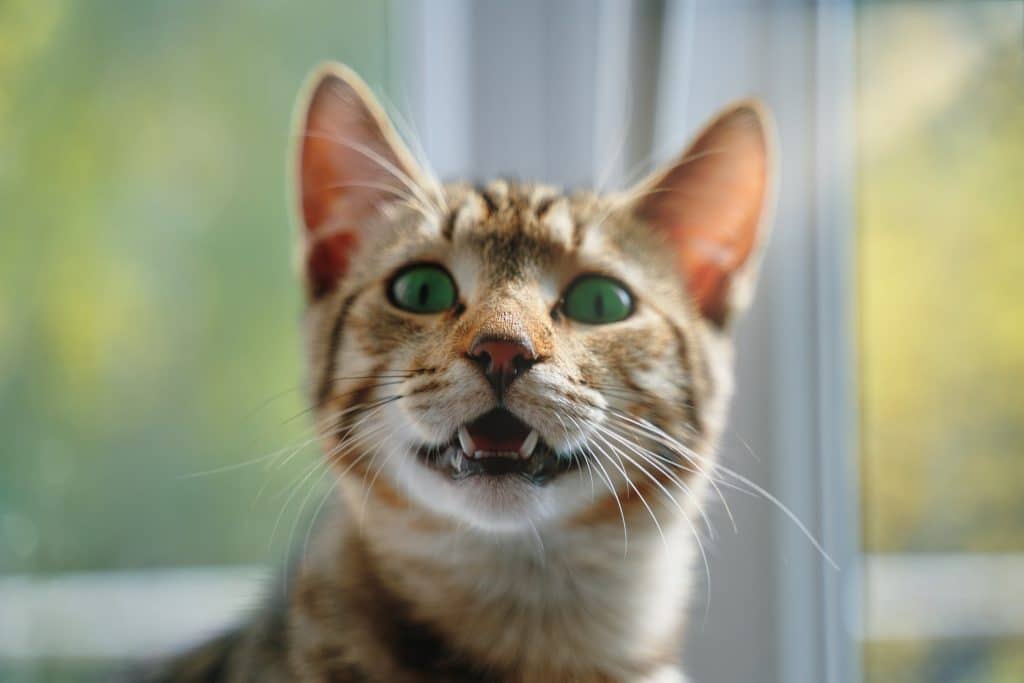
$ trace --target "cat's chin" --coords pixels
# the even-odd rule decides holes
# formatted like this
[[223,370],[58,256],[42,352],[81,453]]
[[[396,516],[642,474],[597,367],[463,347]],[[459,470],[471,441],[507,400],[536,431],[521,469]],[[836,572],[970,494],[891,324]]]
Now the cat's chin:
[[457,519],[461,524],[487,532],[512,532],[529,531],[564,514],[564,499],[559,491],[572,475],[560,476],[550,483],[540,484],[518,473],[493,474],[481,472],[477,474],[454,477],[445,469],[417,458],[417,466],[402,468],[405,488],[425,507],[446,517]]
[[[480,468],[470,473],[467,464],[457,473],[448,461],[453,455],[446,451],[446,455],[426,457],[410,453],[411,461],[392,470],[401,486],[418,504],[436,514],[455,520],[464,528],[473,528],[490,533],[530,532],[569,513],[577,496],[574,492],[583,488],[575,468],[560,466],[557,471],[535,478],[521,471],[510,462],[486,459],[475,463]],[[539,462],[526,464],[526,468],[541,468]],[[538,459],[552,457],[544,453],[537,453]]]

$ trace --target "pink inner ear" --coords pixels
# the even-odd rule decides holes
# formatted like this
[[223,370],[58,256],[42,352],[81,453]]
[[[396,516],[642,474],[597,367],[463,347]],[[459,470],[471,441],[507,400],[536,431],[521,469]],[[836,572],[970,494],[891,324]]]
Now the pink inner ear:
[[362,212],[372,209],[372,201],[380,195],[376,192],[353,186],[349,177],[355,170],[369,167],[359,158],[353,158],[351,151],[336,142],[322,111],[320,102],[315,98],[311,109],[301,152],[301,206],[308,248],[305,265],[311,297],[318,298],[329,292],[348,271],[351,252],[359,241],[354,230],[339,230],[338,226],[349,216],[357,220]]
[[315,242],[311,243],[309,252],[306,257],[307,261],[307,276],[309,280],[310,293],[313,298],[318,298],[331,291],[338,279],[348,271],[350,254],[357,242],[357,236],[350,232],[335,234],[322,238]]
[[684,277],[690,294],[704,317],[718,325],[725,324],[731,312],[733,280],[737,273],[749,260],[757,244],[759,224],[767,187],[767,153],[763,130],[757,114],[749,108],[741,107],[722,116],[705,131],[685,155],[656,181],[653,191],[643,200],[637,210],[638,215],[665,234],[675,246],[680,270]]
[[406,162],[408,155],[397,140],[368,90],[355,74],[341,67],[327,69],[316,85],[307,109],[299,152],[299,193],[307,248],[305,264],[310,297],[317,298],[329,292],[349,270],[353,251],[360,241],[360,232],[374,224],[380,205],[401,191],[404,179],[418,175]]
[[[739,268],[752,251],[753,242],[746,246],[737,245],[733,247],[718,246],[711,250],[690,238],[681,249],[679,257],[682,271],[686,274],[688,288],[698,307],[705,317],[720,323],[728,316],[729,292],[733,272]],[[708,251],[713,251],[715,255],[712,259],[708,257]]]
[[301,174],[300,189],[302,193],[301,200],[305,228],[312,234],[328,222],[330,208],[336,198],[341,192],[341,188],[331,186],[336,183],[337,172],[332,158],[337,155],[335,150],[330,149],[333,144],[329,138],[329,134],[317,120],[315,111],[311,111],[304,135],[300,160]]
[[679,247],[679,261],[691,293],[705,317],[720,323],[728,316],[733,274],[745,264],[754,251],[764,191],[763,176],[766,170],[762,164],[745,160],[749,168],[739,169],[729,177],[705,180],[704,192],[725,193],[735,198],[734,202],[719,207],[714,201],[688,207],[691,215],[684,219],[685,223],[674,231]]

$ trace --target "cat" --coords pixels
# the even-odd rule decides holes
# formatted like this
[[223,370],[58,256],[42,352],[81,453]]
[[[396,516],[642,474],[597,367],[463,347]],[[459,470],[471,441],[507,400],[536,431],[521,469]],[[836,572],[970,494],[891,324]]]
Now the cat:
[[339,508],[316,532],[279,599],[238,629],[169,662],[149,680],[206,681],[469,682],[677,682],[685,680],[680,655],[692,573],[702,554],[703,499],[717,490],[714,458],[732,388],[732,326],[751,296],[771,211],[773,144],[769,114],[755,100],[737,103],[714,118],[681,156],[626,192],[604,195],[499,179],[479,187],[462,181],[441,185],[414,160],[361,78],[341,64],[327,64],[313,74],[298,107],[294,172],[302,275],[307,303],[304,323],[311,399],[322,449],[338,480]]

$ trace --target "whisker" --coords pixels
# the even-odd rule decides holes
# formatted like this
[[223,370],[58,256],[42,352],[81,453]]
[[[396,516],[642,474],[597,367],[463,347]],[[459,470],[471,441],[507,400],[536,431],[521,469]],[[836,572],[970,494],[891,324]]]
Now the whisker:
[[[711,576],[709,562],[698,531],[686,513],[675,498],[661,483],[642,466],[625,453],[615,447],[605,439],[601,432],[613,433],[602,426],[595,424],[594,426],[597,430],[597,436],[616,452],[618,457],[624,457],[636,468],[656,485],[659,489],[672,503],[686,522],[696,542],[704,567],[707,587],[705,611],[709,613],[710,606]],[[705,520],[711,533],[713,533],[708,518],[704,515]],[[698,503],[698,509],[703,513]],[[659,524],[655,518],[655,525]],[[655,514],[652,512],[652,519]]]
[[[390,370],[376,374],[364,375],[338,376],[324,380],[329,382],[364,379],[389,379],[408,378],[429,370],[428,368],[414,368],[407,370]],[[275,401],[285,396],[301,391],[306,388],[302,385],[296,385],[280,391],[263,400],[242,417],[243,422],[249,419]]]
[[[324,462],[331,466],[337,460],[336,456],[343,451],[348,450],[355,444],[366,440],[369,436],[384,429],[386,425],[379,425],[368,432],[357,434],[354,430],[378,414],[384,407],[382,405],[346,430],[348,435],[337,444],[329,453],[325,454]],[[316,486],[315,484],[309,488],[301,504],[290,534],[288,538],[288,546],[291,547],[296,527]],[[326,474],[331,471],[331,467],[326,467],[317,481],[323,481]]]
[[[838,566],[796,514],[791,510],[776,497],[761,486],[746,477],[723,465],[711,463],[715,469],[743,484],[771,503],[791,521],[819,553],[834,569],[838,571]],[[679,442],[653,425],[648,425],[661,435],[664,440],[664,445],[671,448],[687,459],[695,462],[699,460],[704,461],[709,460]]]
[[[342,449],[350,449],[382,431],[388,426],[381,424],[358,436],[354,432],[357,425],[352,426],[353,436],[340,443],[327,454],[324,461],[328,466],[324,467],[316,483],[310,487],[299,508],[288,539],[286,546],[291,547],[296,530],[311,496],[325,476],[331,471],[330,465],[334,464],[335,457]],[[341,475],[335,477],[334,481],[323,496],[309,525],[304,542],[302,555],[304,559],[309,542],[311,532],[322,507],[345,473],[362,458],[358,457]],[[380,406],[374,411],[363,418],[359,424],[376,415],[384,406]],[[287,567],[285,573],[285,582],[287,585]]]
[[[277,516],[271,535],[271,544],[284,514],[296,494],[316,472],[320,470],[320,477],[318,481],[322,481],[324,475],[328,472],[336,454],[349,447],[364,440],[377,432],[385,430],[386,426],[382,424],[366,433],[360,434],[352,432],[321,459],[314,463],[313,467],[304,470],[305,475],[300,478],[298,482],[290,487],[290,492]],[[296,520],[293,524],[288,543],[290,547],[293,538],[296,525],[306,504],[315,487],[311,487],[307,493],[298,511]],[[363,421],[371,417],[376,413],[372,413],[364,417]],[[382,410],[384,406],[377,406],[376,411]],[[357,458],[348,468],[352,466],[361,458]]]
[[404,115],[386,96],[382,95],[382,100],[387,108],[390,117],[403,139],[409,142],[415,159],[424,170],[429,187],[423,188],[436,194],[439,202],[444,204],[443,188],[438,184],[436,172],[431,165],[416,129],[413,125]]
[[[369,494],[380,475],[398,450],[391,450],[385,457],[381,464],[376,470],[374,475],[367,486],[365,472],[363,478],[364,492],[362,504],[362,511],[360,516],[360,520],[365,520],[366,514],[366,510]],[[383,451],[385,446],[395,437],[395,432],[390,432],[385,435],[384,440],[378,449],[375,449],[375,453]],[[368,466],[367,473],[372,470],[376,459],[376,453]]]
[[382,409],[397,399],[393,399],[377,405],[357,422],[345,427],[344,436],[338,442],[325,456],[329,460],[333,461],[346,452],[352,450],[355,446],[363,444],[370,436],[376,434],[386,428],[386,424],[382,423],[363,433],[357,431],[364,423],[376,417]]
[[616,455],[618,462],[612,459],[607,452],[599,448],[599,452],[605,456],[610,464],[618,469],[622,475],[630,489],[635,493],[649,514],[658,532],[663,544],[666,549],[668,548],[667,539],[659,522],[656,515],[625,469],[620,456]]
[[[269,541],[272,544],[283,517],[295,495],[318,469],[325,468],[332,462],[335,454],[350,446],[356,436],[353,430],[369,419],[378,411],[401,396],[392,396],[367,404],[359,404],[341,412],[346,413],[359,409],[363,409],[372,411],[362,417],[359,422],[349,428],[344,437],[322,459],[318,459],[312,466],[303,470],[296,476],[297,481],[287,487],[281,494],[289,493],[276,518]],[[297,454],[302,447],[291,452],[286,460]],[[257,500],[264,490],[266,485],[263,485],[257,495]],[[330,416],[331,421],[338,416]]]
[[407,371],[395,370],[389,370],[371,374],[351,375],[338,375],[330,377],[326,380],[331,382],[347,380],[388,379],[409,378],[427,371],[427,369],[415,369]]
[[305,534],[301,556],[304,563],[307,556],[313,531],[318,521],[323,508],[337,488],[340,478],[336,477],[332,483],[323,494],[320,501],[315,510],[312,518],[308,525],[306,534]]
[[648,463],[654,467],[661,473],[670,478],[694,504],[703,519],[711,539],[715,539],[715,532],[710,520],[691,488],[683,480],[660,463],[657,454],[631,441],[611,428],[600,425],[594,425],[597,429],[601,430],[627,447],[644,462]]
[[[338,418],[375,409],[394,401],[401,397],[400,395],[392,395],[378,400],[352,406],[340,411],[324,417],[315,424],[316,435],[305,441],[293,450],[285,457],[271,466],[279,468],[284,466],[308,445],[322,439],[322,431],[332,422]],[[262,486],[257,496],[257,501],[262,493]]]
[[400,188],[384,183],[380,183],[372,181],[349,181],[351,182],[336,183],[325,185],[316,189],[325,190],[335,189],[358,188],[373,189],[387,192],[404,201],[414,208],[418,208],[418,204],[414,204],[416,198]]
[[254,465],[272,458],[278,455],[280,451],[276,451],[242,462],[234,463],[207,470],[178,475],[177,479],[182,480],[192,479],[220,474],[238,470]]
[[[328,400],[335,400],[348,397],[362,392],[377,389],[384,387],[400,385],[406,380],[403,379],[390,380],[382,382],[339,394],[332,394]],[[299,418],[309,414],[320,408],[320,405],[312,405],[293,415],[286,419],[282,424],[286,425],[294,421]]]
[[[637,496],[649,514],[659,534],[664,545],[667,549],[667,540],[655,513],[626,471],[618,452],[616,455],[618,462],[612,459],[607,452],[602,449],[598,448],[598,452],[606,458],[610,464],[618,470],[622,475],[627,485]],[[597,436],[603,440],[607,445],[611,446],[598,432]]]
[[[592,496],[591,494],[592,502],[596,497],[595,483],[593,467],[587,458],[581,457],[574,454],[572,456],[576,462],[581,462],[586,464],[590,479]],[[556,411],[554,411],[554,415],[561,425],[564,433],[568,434],[568,429],[560,414]]]
[[275,520],[268,543],[272,545],[283,517],[291,502],[296,494],[310,477],[319,470],[326,468],[328,464],[326,460],[317,460],[305,469],[303,474],[296,478],[297,482],[292,484],[288,487],[289,493],[278,513]]
[[[582,448],[592,457],[588,458],[600,471],[595,470],[599,476],[604,482],[612,495],[618,509],[622,523],[623,533],[623,540],[624,558],[628,553],[628,532],[624,509],[619,498],[617,489],[604,466],[589,447],[589,445],[586,445]],[[574,423],[578,429],[582,430],[576,420],[570,415],[564,416]]]
[[545,548],[542,537],[531,519],[527,519],[527,522],[531,530],[532,536],[536,543],[538,552],[538,559],[542,567],[546,567],[546,555]]
[[[234,471],[270,460],[275,460],[285,452],[293,448],[294,444],[290,444],[268,453],[240,462],[233,463],[205,470],[178,475],[178,480],[185,480],[220,474]],[[257,412],[274,400],[286,394],[299,390],[299,388],[293,388],[273,396],[252,412]],[[311,409],[307,409],[286,419],[281,425],[290,423],[299,417],[309,413]],[[398,384],[402,382],[389,382],[377,383],[367,388],[372,389]],[[317,440],[318,436],[303,441],[297,448],[299,451]],[[336,395],[340,398],[356,392]],[[373,378],[371,375],[365,378]],[[283,462],[287,462],[288,458]]]
[[[630,423],[662,440],[667,438],[678,444],[675,439],[649,421],[641,418],[637,418],[620,410],[609,408],[610,412],[621,420]],[[706,476],[722,503],[735,533],[738,533],[738,527],[729,505],[718,485],[718,481],[711,473],[704,470],[699,464],[688,458],[702,475]]]

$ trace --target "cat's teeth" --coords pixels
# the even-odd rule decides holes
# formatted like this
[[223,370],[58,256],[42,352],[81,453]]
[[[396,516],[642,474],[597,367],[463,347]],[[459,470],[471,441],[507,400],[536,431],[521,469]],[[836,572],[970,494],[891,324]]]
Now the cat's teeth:
[[454,449],[454,454],[452,455],[451,462],[452,466],[456,473],[461,473],[465,465],[463,452],[458,449]]
[[528,459],[532,454],[538,442],[539,437],[536,430],[531,430],[529,434],[524,441],[519,451],[520,459]]
[[458,436],[460,444],[464,453],[471,455],[475,454],[476,450],[476,446],[468,432],[467,428],[464,425],[459,427],[458,432]]

